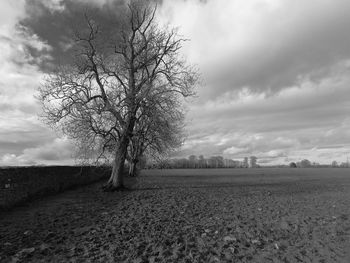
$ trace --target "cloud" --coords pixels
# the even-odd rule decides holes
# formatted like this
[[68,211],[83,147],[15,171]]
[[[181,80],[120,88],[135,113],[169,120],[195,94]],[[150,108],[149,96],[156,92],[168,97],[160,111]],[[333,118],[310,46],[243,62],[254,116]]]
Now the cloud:
[[41,52],[46,53],[50,51],[51,47],[46,42],[41,40],[37,35],[27,30],[27,28],[20,26],[16,23],[18,19],[25,17],[24,7],[19,4],[25,5],[23,1],[19,1],[15,4],[5,2],[5,7],[7,4],[7,21],[3,21],[0,27],[0,48],[1,46],[0,59],[2,62],[0,65],[0,73],[1,77],[0,84],[0,112],[3,117],[5,112],[9,120],[13,115],[18,117],[18,112],[21,112],[25,115],[32,114],[37,111],[38,107],[33,97],[35,89],[39,86],[42,76],[36,64],[45,58],[41,56],[33,57],[30,52]]
[[287,156],[285,151],[283,150],[273,150],[269,151],[265,154],[269,157],[272,158],[281,157],[285,157]]
[[350,19],[348,15],[350,8],[350,1],[340,1],[335,5],[332,1],[326,0],[318,1],[314,0],[301,4],[291,1],[256,0],[252,1],[209,1],[204,4],[197,1],[164,1],[160,20],[164,23],[169,23],[179,26],[181,32],[186,36],[190,36],[191,40],[185,50],[186,56],[199,64],[207,81],[208,87],[200,90],[201,99],[205,100],[222,95],[229,91],[247,89],[261,93],[274,93],[291,86],[300,86],[305,78],[314,81],[322,80],[339,60],[348,59],[350,51],[350,35],[345,32],[350,25]]
[[73,152],[73,148],[72,144],[69,140],[65,139],[60,139],[56,138],[53,142],[46,143],[46,144],[31,148],[24,149],[22,153],[17,155],[8,153],[4,155],[0,160],[0,165],[7,166],[16,165],[14,166],[23,165],[32,165],[47,164],[51,165],[67,163],[72,164]]
[[[204,103],[194,103],[190,104],[188,132],[189,136],[186,143],[192,147],[181,149],[178,154],[189,155],[191,150],[194,154],[216,155],[220,154],[231,158],[240,159],[246,156],[255,155],[264,162],[275,163],[285,163],[291,160],[299,160],[298,153],[302,157],[328,163],[325,157],[311,150],[315,148],[323,148],[325,152],[329,151],[329,156],[344,160],[346,151],[349,147],[348,142],[350,138],[348,113],[350,109],[350,94],[348,90],[350,79],[346,71],[336,76],[332,76],[318,83],[306,82],[301,86],[290,87],[271,96],[243,91],[237,97],[228,95],[225,97],[214,100],[208,100]],[[339,154],[335,155],[338,149]]]
[[12,27],[17,23],[19,19],[23,18],[24,14],[25,14],[24,5],[24,0],[13,1],[9,0],[5,0],[1,2],[0,16],[0,20],[1,30],[2,31],[4,27]]
[[30,53],[35,51],[42,52],[50,52],[50,47],[46,42],[41,40],[37,35],[18,25],[18,20],[25,17],[24,1],[5,1],[2,5],[5,9],[0,8],[2,11],[6,10],[6,14],[1,16],[0,35],[0,45],[1,49],[0,56],[0,73],[1,77],[0,84],[0,158],[8,162],[27,148],[34,147],[42,143],[45,144],[56,136],[47,130],[39,121],[37,115],[40,111],[40,107],[33,96],[42,79],[43,74],[36,65],[42,57],[38,56],[34,58]]
[[[335,4],[330,0],[311,0],[302,4],[291,1],[265,0],[239,1],[223,0],[193,1],[178,1],[164,0],[159,2],[157,13],[159,25],[169,24],[179,28],[180,34],[191,40],[184,43],[183,56],[191,62],[197,64],[202,73],[205,85],[198,88],[198,97],[188,102],[187,129],[188,137],[184,145],[175,155],[181,157],[193,154],[218,155],[238,159],[253,155],[257,156],[260,163],[272,164],[285,163],[302,159],[327,163],[334,159],[340,162],[345,161],[350,149],[350,103],[350,36],[346,31],[350,24],[350,1],[341,0]],[[74,46],[73,31],[83,27],[83,14],[86,10],[108,31],[118,30],[126,2],[117,0],[50,0],[26,0],[10,1],[1,2],[0,15],[0,76],[0,157],[2,164],[70,163],[72,159],[69,144],[65,139],[57,139],[58,135],[44,126],[37,118],[41,107],[33,97],[45,74],[58,64],[71,62]]]
[[247,153],[247,150],[249,149],[245,148],[240,148],[233,146],[229,148],[228,148],[223,151],[223,154],[228,155],[236,155],[242,153]]

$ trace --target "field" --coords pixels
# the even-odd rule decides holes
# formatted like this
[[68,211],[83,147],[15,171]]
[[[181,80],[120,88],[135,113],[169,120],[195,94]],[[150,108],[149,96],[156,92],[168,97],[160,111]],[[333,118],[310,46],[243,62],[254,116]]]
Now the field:
[[100,189],[102,182],[32,202],[0,215],[0,262],[182,262],[350,262],[350,169],[261,169],[156,170],[144,170],[137,181],[133,180],[128,182],[132,190],[123,192],[103,193]]

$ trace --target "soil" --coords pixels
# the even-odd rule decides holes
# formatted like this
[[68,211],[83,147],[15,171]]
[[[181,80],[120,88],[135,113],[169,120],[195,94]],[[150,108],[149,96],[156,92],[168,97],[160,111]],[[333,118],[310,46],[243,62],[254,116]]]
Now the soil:
[[348,169],[315,169],[309,170],[295,169],[222,169],[212,170],[144,171],[130,191],[106,193],[101,191],[102,182],[31,202],[7,212],[0,214],[0,262],[204,262],[350,262],[350,174]]

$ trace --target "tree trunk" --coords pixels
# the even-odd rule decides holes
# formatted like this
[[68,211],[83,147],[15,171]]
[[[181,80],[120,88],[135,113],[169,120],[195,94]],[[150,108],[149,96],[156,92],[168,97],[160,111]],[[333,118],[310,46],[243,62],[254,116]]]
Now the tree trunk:
[[106,185],[103,187],[105,191],[110,191],[121,190],[125,188],[124,185],[123,179],[124,173],[124,166],[127,154],[127,150],[134,127],[135,122],[136,120],[135,116],[135,112],[130,118],[126,127],[127,127],[125,131],[122,135],[116,151],[115,159],[114,159],[112,172],[110,177]]
[[124,188],[124,182],[123,178],[124,174],[124,165],[126,157],[128,142],[129,144],[129,140],[128,136],[124,135],[121,139],[121,140],[116,151],[115,158],[113,162],[112,172],[110,177],[107,183],[104,187],[104,190],[108,191],[112,191],[122,189]]
[[132,160],[129,165],[129,176],[134,177],[138,176],[137,175],[137,165],[138,161],[136,160]]
[[134,162],[131,161],[129,164],[129,176],[133,177],[135,174],[135,166]]
[[[136,116],[137,108],[135,102],[136,97],[135,96],[135,89],[134,68],[131,62],[129,73],[129,81],[130,93],[128,99],[130,103],[130,109],[128,113],[128,120],[124,131],[121,136],[120,141],[118,145],[114,162],[111,176],[104,188],[105,191],[112,191],[121,189],[125,188],[123,182],[124,165],[126,159],[128,146],[133,132],[136,120]],[[130,60],[133,62],[134,57]]]
[[129,162],[129,176],[134,176],[134,171],[135,167],[133,162]]

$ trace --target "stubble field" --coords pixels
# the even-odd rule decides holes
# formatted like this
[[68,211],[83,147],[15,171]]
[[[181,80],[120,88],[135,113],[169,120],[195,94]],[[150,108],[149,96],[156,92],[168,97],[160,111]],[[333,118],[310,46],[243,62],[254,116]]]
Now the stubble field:
[[350,169],[266,169],[144,170],[137,181],[130,181],[131,191],[104,193],[100,190],[102,182],[29,203],[10,212],[0,214],[0,262],[7,262],[350,262]]

